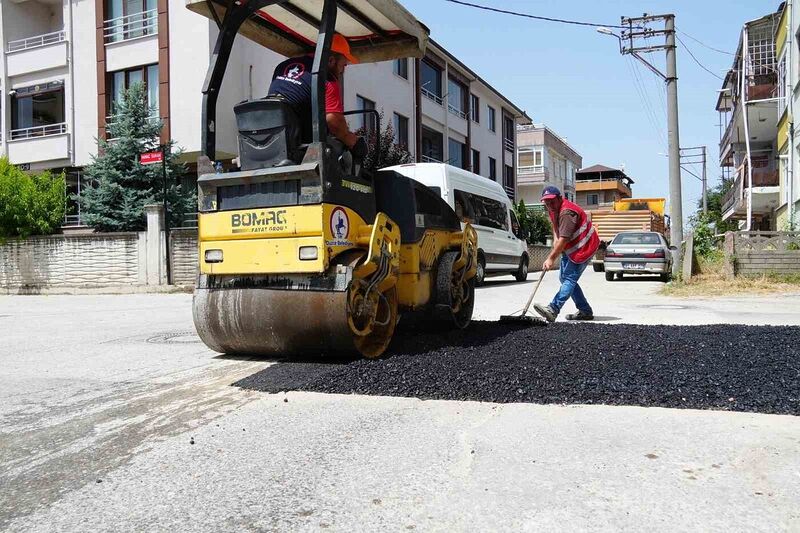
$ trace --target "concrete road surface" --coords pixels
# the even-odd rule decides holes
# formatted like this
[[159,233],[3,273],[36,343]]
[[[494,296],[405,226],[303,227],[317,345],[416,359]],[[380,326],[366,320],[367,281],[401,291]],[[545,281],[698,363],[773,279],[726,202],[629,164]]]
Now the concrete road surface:
[[[4,334],[0,352],[0,531],[483,531],[600,530],[800,531],[800,418],[789,416],[629,407],[498,404],[298,393],[271,395],[229,387],[231,382],[270,366],[270,361],[219,356],[206,349],[193,333],[189,295],[0,297],[0,327]],[[642,280],[607,283],[601,275],[587,272],[583,282],[597,315],[610,322],[697,324],[701,323],[800,324],[800,298],[793,296],[712,300],[675,300],[655,296],[660,283]],[[478,291],[476,317],[490,320],[522,306],[532,286],[499,278]],[[538,300],[547,302],[556,289],[556,276],[547,275]]]

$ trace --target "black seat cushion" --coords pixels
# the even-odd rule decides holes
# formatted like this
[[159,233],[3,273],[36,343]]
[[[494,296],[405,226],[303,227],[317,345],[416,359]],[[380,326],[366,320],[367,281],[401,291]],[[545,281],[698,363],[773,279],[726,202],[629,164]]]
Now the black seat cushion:
[[249,170],[300,163],[304,151],[301,145],[301,127],[299,119],[289,104],[280,98],[268,97],[257,100],[247,101],[237,104],[234,108],[237,123],[240,161],[241,170]]

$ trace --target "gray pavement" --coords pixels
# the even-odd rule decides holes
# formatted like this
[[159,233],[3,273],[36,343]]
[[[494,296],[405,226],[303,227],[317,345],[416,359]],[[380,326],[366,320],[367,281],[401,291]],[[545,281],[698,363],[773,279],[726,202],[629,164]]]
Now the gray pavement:
[[[610,406],[542,406],[297,393],[271,395],[231,388],[229,383],[267,367],[270,361],[220,356],[207,350],[192,332],[190,296],[181,294],[105,296],[0,296],[0,451],[0,531],[362,531],[611,530],[800,531],[800,418],[788,416]],[[612,322],[692,324],[701,323],[800,324],[800,298],[789,296],[711,300],[675,300],[655,295],[660,283],[640,280],[608,283],[600,275],[587,272],[583,286],[598,315]],[[533,283],[515,284],[500,277],[478,291],[476,318],[492,319],[522,306]],[[537,301],[546,302],[556,289],[556,276],[547,275]]]

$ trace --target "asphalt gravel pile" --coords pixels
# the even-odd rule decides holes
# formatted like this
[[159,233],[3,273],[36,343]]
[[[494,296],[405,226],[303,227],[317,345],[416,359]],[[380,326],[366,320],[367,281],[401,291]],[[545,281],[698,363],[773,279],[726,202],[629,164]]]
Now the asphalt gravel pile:
[[423,399],[465,400],[505,403],[606,404],[725,410],[800,415],[800,328],[726,325],[696,326],[654,326],[556,323],[547,327],[516,328],[494,322],[475,322],[465,331],[398,330],[387,354],[378,360],[280,362],[233,385],[271,393],[296,390],[332,393],[413,397]]

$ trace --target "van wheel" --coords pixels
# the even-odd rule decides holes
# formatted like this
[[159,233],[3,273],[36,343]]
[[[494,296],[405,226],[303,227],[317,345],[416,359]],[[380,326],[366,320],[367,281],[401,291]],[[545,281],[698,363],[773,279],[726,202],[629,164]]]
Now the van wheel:
[[485,276],[485,261],[482,255],[479,255],[478,260],[477,268],[476,270],[476,274],[474,278],[476,286],[481,286],[484,284]]
[[595,263],[591,266],[593,266],[593,271],[596,272],[603,272],[604,270],[604,265],[601,263]]
[[612,272],[605,272],[605,280],[608,281],[613,281],[614,279],[614,273]]
[[527,254],[522,255],[519,267],[515,272],[514,275],[517,281],[522,282],[526,281],[528,274],[529,269],[528,265],[529,261]]

